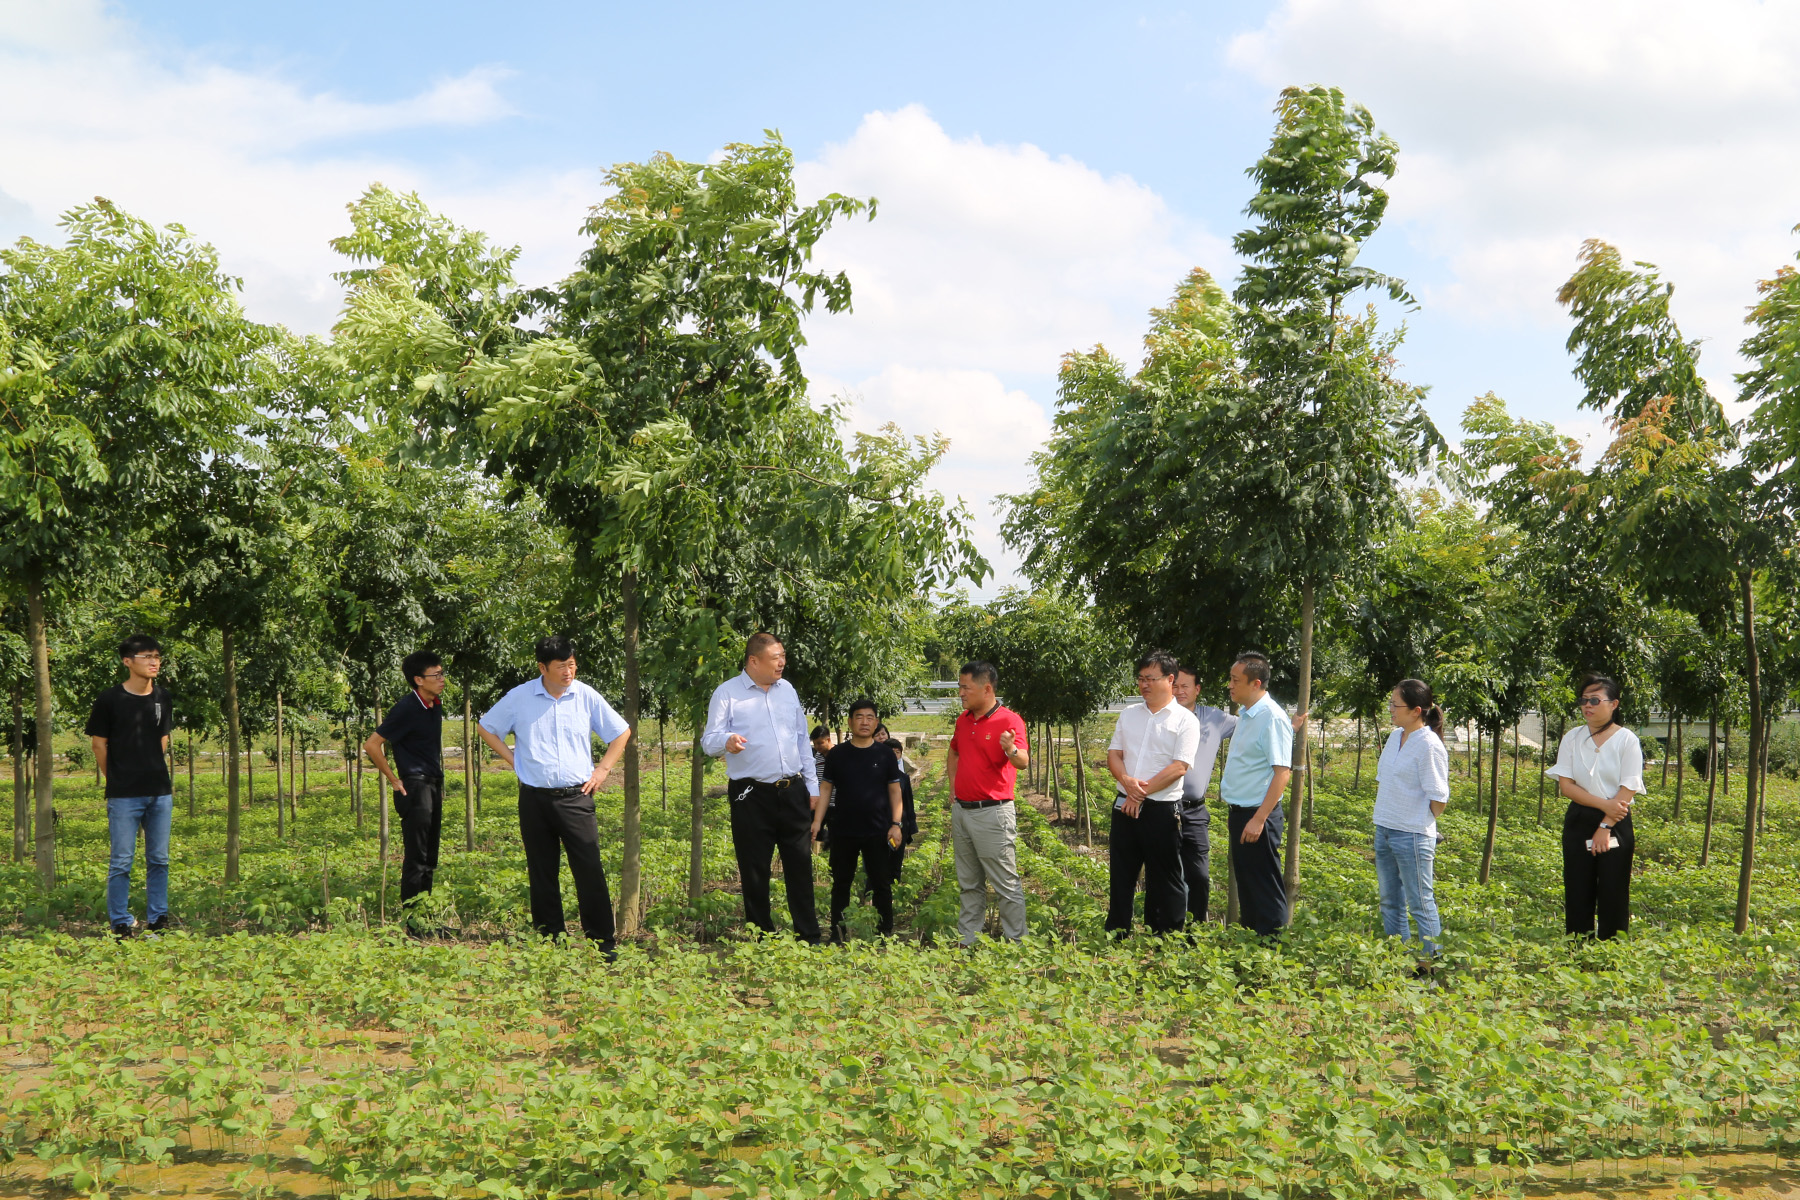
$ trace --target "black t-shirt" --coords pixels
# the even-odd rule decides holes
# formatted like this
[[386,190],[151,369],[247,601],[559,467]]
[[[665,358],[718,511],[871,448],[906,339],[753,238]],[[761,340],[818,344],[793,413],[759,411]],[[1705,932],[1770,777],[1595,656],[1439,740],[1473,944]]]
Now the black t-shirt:
[[833,838],[867,838],[886,837],[893,819],[887,784],[902,781],[904,777],[892,748],[879,742],[861,749],[848,741],[835,747],[826,755],[823,778],[833,783],[831,818]]
[[396,774],[442,778],[442,732],[445,716],[441,703],[427,707],[415,691],[408,691],[391,709],[376,732],[390,743]]
[[94,704],[84,732],[90,737],[104,738],[107,742],[106,797],[141,797],[171,794],[172,783],[161,740],[172,731],[172,707],[168,693],[154,682],[150,693],[140,696],[127,691],[121,683],[102,692]]

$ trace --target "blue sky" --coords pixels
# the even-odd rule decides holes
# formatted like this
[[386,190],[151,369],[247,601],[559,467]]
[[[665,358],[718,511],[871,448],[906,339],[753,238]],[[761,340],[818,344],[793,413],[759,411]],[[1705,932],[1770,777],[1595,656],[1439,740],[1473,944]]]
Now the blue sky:
[[968,499],[1004,581],[1012,576],[991,498],[1028,482],[1025,460],[1046,432],[1058,355],[1097,342],[1132,355],[1144,317],[1192,264],[1231,275],[1228,248],[1283,83],[1335,83],[1366,104],[1403,148],[1390,220],[1363,260],[1409,279],[1420,299],[1402,359],[1450,436],[1468,399],[1489,390],[1591,442],[1604,432],[1577,408],[1554,294],[1583,238],[1599,235],[1665,267],[1689,333],[1706,339],[1708,375],[1727,398],[1742,314],[1758,280],[1792,257],[1800,204],[1799,92],[1790,66],[1800,48],[1800,15],[1751,1],[1573,0],[1443,5],[1422,0],[1285,0],[1261,4],[790,6],[275,4],[0,0],[0,238],[53,236],[57,212],[101,193],[156,221],[182,220],[244,278],[252,315],[323,332],[337,306],[326,239],[343,226],[342,206],[372,179],[415,189],[452,216],[526,248],[521,270],[534,282],[554,279],[572,260],[581,210],[600,195],[604,166],[663,150],[695,159],[777,127],[798,155],[802,187],[875,194],[883,203],[875,224],[834,233],[822,253],[860,286],[857,314],[817,323],[807,364],[821,393],[847,397],[860,425],[888,421],[953,439],[938,483]]

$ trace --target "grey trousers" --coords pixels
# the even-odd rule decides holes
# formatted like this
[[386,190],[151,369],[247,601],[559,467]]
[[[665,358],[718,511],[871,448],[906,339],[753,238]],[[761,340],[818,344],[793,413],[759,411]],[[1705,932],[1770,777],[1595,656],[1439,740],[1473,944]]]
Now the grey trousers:
[[971,946],[984,931],[986,916],[986,886],[991,884],[997,894],[1002,935],[1009,940],[1021,940],[1027,931],[1026,908],[1023,886],[1016,864],[1016,814],[1011,803],[976,809],[953,803],[952,826],[956,872],[962,898],[958,926],[962,944]]

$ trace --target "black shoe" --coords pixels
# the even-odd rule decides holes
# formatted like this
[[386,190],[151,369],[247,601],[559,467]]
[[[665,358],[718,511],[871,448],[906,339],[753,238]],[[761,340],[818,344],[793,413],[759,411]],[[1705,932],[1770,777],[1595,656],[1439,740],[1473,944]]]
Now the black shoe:
[[121,940],[125,940],[135,937],[137,932],[135,923],[123,923],[112,926],[112,932],[114,937]]
[[172,928],[172,920],[167,913],[148,923],[148,931],[158,933],[164,932]]

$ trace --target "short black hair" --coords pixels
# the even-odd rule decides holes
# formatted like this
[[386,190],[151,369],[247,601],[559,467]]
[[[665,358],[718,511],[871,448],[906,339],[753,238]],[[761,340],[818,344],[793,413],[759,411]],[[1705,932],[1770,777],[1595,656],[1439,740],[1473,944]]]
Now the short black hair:
[[541,664],[565,661],[575,655],[575,647],[570,638],[564,635],[556,634],[543,637],[536,644],[536,661]]
[[1197,669],[1190,665],[1184,663],[1179,665],[1176,670],[1176,674],[1186,673],[1198,683],[1199,673]]
[[745,659],[760,656],[771,646],[780,645],[780,639],[771,633],[764,631],[760,631],[750,636],[746,644]]
[[866,709],[874,714],[879,722],[880,718],[878,707],[872,698],[863,697],[851,702],[846,714],[847,719],[853,719],[858,712]]
[[1248,679],[1260,682],[1266,691],[1272,674],[1269,660],[1266,655],[1255,651],[1246,651],[1237,656],[1232,665],[1242,667],[1244,676]]
[[1172,678],[1180,668],[1179,663],[1173,655],[1159,649],[1150,651],[1138,660],[1134,670],[1140,672],[1151,666],[1157,667],[1163,676]]
[[428,650],[418,650],[406,656],[401,665],[402,675],[411,686],[416,678],[424,675],[429,669],[443,666],[440,656]]
[[813,742],[824,738],[830,737],[832,732],[826,725],[819,725],[812,728],[810,738]]
[[119,645],[119,655],[120,659],[131,658],[143,653],[152,652],[160,653],[163,649],[155,637],[144,634],[135,634],[124,639]]
[[990,662],[983,660],[976,660],[964,664],[959,672],[959,676],[969,676],[976,684],[985,683],[997,687],[998,681],[998,675],[997,668]]

